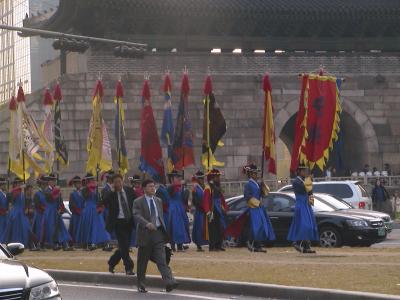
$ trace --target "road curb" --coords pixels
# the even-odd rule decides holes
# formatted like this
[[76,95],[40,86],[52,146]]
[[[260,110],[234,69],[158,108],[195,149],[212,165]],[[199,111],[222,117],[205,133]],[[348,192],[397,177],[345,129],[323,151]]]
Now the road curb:
[[[318,299],[331,300],[349,300],[360,299],[364,300],[391,299],[395,299],[400,300],[399,296],[372,293],[346,291],[340,290],[299,287],[269,284],[264,284],[230,281],[226,281],[177,277],[179,284],[179,289],[191,291],[208,292],[221,294],[240,295],[254,297],[266,297],[283,299],[310,300]],[[58,281],[68,281],[72,282],[100,284],[131,285],[136,286],[136,277],[130,277],[123,274],[115,274],[96,272],[88,272],[48,269],[47,272]],[[157,276],[146,276],[146,284],[151,287],[165,287],[161,278]]]

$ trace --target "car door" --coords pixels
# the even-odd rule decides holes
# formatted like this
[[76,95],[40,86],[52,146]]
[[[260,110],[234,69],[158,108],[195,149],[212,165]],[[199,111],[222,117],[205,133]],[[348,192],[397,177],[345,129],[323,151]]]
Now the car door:
[[228,204],[229,208],[228,212],[227,213],[227,224],[231,224],[232,222],[236,220],[236,219],[247,207],[247,203],[244,199],[244,197],[240,197],[240,198],[233,200],[232,203]]
[[295,204],[295,200],[290,196],[282,194],[271,194],[267,197],[263,199],[263,203],[267,210],[269,216],[276,236],[276,240],[280,242],[286,242],[288,232],[291,222],[293,214]]

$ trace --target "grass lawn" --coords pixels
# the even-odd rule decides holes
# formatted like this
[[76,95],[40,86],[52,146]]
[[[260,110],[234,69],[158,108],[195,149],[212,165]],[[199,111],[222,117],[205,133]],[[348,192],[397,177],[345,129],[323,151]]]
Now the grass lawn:
[[[302,255],[296,252],[291,248],[277,248],[269,248],[267,253],[250,253],[247,249],[231,248],[224,252],[213,253],[206,252],[200,253],[191,248],[186,253],[176,253],[172,258],[171,266],[175,276],[266,283],[311,287],[328,288],[383,293],[400,295],[400,249],[392,248],[383,249],[365,248],[352,248],[326,249],[316,248],[318,253],[314,255]],[[107,271],[107,261],[110,253],[99,250],[88,252],[78,250],[73,252],[55,252],[48,250],[44,252],[26,252],[18,258],[31,265],[46,269],[59,269],[97,271]],[[158,275],[155,264],[149,263],[148,273]],[[115,271],[120,272],[124,271],[122,261]],[[131,255],[136,262],[136,248]]]

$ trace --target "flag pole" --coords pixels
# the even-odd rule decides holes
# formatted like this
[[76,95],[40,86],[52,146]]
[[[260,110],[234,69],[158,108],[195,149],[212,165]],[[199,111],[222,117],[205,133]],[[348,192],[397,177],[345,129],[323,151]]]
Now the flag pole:
[[[208,163],[207,161],[208,167],[208,172],[210,169],[210,118],[209,114],[210,106],[210,95],[206,96],[206,97],[207,121],[207,148],[208,154],[207,152],[208,159]],[[209,65],[208,68],[207,75],[209,76],[211,75],[211,71]]]
[[266,127],[266,118],[267,120],[266,111],[266,105],[267,107],[265,91],[264,92],[264,111],[263,124],[263,128],[262,133],[263,131],[262,145],[261,164],[261,179],[264,179],[265,159],[265,145]]
[[[120,100],[120,96],[119,98],[117,94],[117,101],[118,119],[118,142],[117,146],[118,154],[118,165],[119,171],[121,174],[121,121],[122,115],[121,117]],[[120,76],[119,81],[121,84],[121,78]]]
[[[184,98],[188,95],[183,94],[182,109],[182,124],[181,122],[182,130],[182,138],[181,142],[182,156],[182,177],[184,181],[185,179],[185,158],[184,139],[185,132],[184,128],[185,120],[186,115],[185,106],[186,99]],[[184,71],[184,75],[188,74],[187,67],[185,64]],[[184,93],[183,90],[182,92]]]
[[9,155],[8,161],[8,165],[7,180],[7,189],[9,192],[10,186],[10,181],[11,165],[11,159]]

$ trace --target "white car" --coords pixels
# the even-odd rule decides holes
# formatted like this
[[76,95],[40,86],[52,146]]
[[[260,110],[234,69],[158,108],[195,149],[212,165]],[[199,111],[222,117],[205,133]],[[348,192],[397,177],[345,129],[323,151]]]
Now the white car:
[[[372,210],[372,200],[368,193],[359,181],[322,181],[318,182],[313,182],[313,193],[321,193],[330,194],[344,200],[355,208]],[[278,190],[278,192],[293,192],[293,188],[292,185],[286,185]]]

